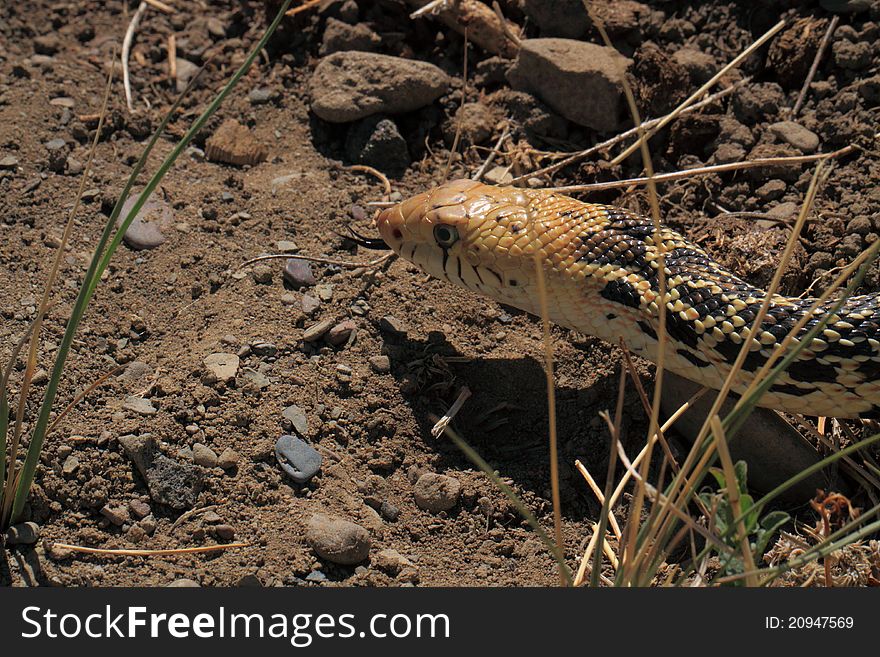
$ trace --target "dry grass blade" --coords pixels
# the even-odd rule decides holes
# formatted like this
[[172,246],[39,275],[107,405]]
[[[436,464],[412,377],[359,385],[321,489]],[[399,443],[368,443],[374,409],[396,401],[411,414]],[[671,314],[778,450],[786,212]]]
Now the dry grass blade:
[[468,29],[466,26],[464,30],[463,53],[463,83],[461,93],[462,94],[456,121],[456,129],[449,156],[446,163],[442,178],[444,182],[448,180],[452,162],[460,142],[462,129],[464,118],[464,107],[466,102],[468,83]]
[[138,7],[130,22],[124,37],[121,54],[123,82],[127,108],[129,112],[133,111],[132,95],[130,84],[129,58],[132,42],[139,23],[147,9],[149,3],[145,0],[143,0]]
[[53,543],[52,548],[61,549],[79,553],[109,556],[141,556],[145,557],[158,556],[170,556],[186,554],[206,553],[241,548],[250,547],[251,543],[239,543],[221,544],[210,546],[203,546],[188,548],[160,549],[111,549],[93,548],[62,543]]
[[248,260],[242,263],[236,267],[236,271],[256,263],[271,260],[286,259],[304,260],[306,261],[355,269],[360,268],[371,268],[379,265],[396,256],[393,252],[367,262],[355,262],[324,258],[307,256],[298,254],[271,254],[259,256]]
[[839,22],[839,15],[835,14],[832,19],[820,43],[810,69],[799,94],[791,113],[792,118],[798,114],[809,90],[810,85],[816,73],[824,53]]
[[[596,496],[600,504],[605,504],[605,496],[592,476],[580,460],[576,460],[574,465],[587,482],[592,491]],[[609,509],[608,516],[608,520],[612,530],[618,540],[621,540],[621,531],[618,523],[611,509]]]

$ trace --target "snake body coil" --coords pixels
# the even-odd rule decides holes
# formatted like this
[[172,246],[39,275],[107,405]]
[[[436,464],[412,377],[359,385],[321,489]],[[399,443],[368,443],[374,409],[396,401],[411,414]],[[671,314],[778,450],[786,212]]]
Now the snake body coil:
[[[389,247],[430,274],[534,314],[540,313],[534,259],[536,250],[546,276],[550,319],[557,324],[615,343],[622,338],[631,351],[656,362],[659,324],[658,248],[653,220],[619,208],[587,203],[548,191],[491,186],[461,179],[420,194],[378,214],[375,224]],[[666,368],[707,387],[721,388],[767,294],[727,271],[702,250],[666,226],[659,232],[664,248],[668,296]],[[872,413],[880,404],[880,317],[877,295],[852,296],[763,396],[760,405],[799,414],[850,417]],[[743,392],[779,342],[809,310],[815,300],[775,295],[732,389]],[[803,336],[834,304],[830,301],[818,309],[797,335]]]

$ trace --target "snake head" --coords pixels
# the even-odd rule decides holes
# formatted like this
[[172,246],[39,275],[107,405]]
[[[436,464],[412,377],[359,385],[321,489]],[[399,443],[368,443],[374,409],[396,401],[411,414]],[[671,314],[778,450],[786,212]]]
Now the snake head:
[[528,257],[533,251],[535,234],[529,235],[530,218],[528,192],[515,188],[494,187],[470,180],[456,180],[408,199],[379,213],[376,218],[376,226],[385,243],[399,255],[434,276],[515,305],[531,283],[534,273],[533,261]]

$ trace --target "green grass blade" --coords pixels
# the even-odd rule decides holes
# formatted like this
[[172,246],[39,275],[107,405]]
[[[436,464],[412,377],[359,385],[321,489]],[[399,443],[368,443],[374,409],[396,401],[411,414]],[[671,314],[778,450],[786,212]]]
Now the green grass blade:
[[[12,519],[18,518],[23,510],[33,479],[66,359],[81,318],[102,274],[131,222],[187,145],[219,107],[250,67],[280,23],[292,0],[284,0],[283,4],[262,37],[236,72],[162,163],[138,198],[131,210],[117,231],[104,256],[100,259],[101,249],[96,247],[95,256],[89,268],[90,275],[84,279],[79,295],[57,354],[28,450],[16,491],[12,511]],[[105,234],[109,237],[119,212],[115,210],[105,227]],[[125,190],[130,190],[136,175],[133,171]],[[117,206],[124,202],[124,196],[120,196]],[[150,145],[158,139],[158,131]]]

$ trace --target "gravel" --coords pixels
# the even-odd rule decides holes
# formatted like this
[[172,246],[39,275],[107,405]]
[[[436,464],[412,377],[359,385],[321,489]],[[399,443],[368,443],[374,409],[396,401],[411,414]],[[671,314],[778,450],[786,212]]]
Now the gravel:
[[213,468],[218,466],[219,459],[217,454],[209,447],[201,443],[196,443],[192,445],[193,462],[197,465],[208,468]]

